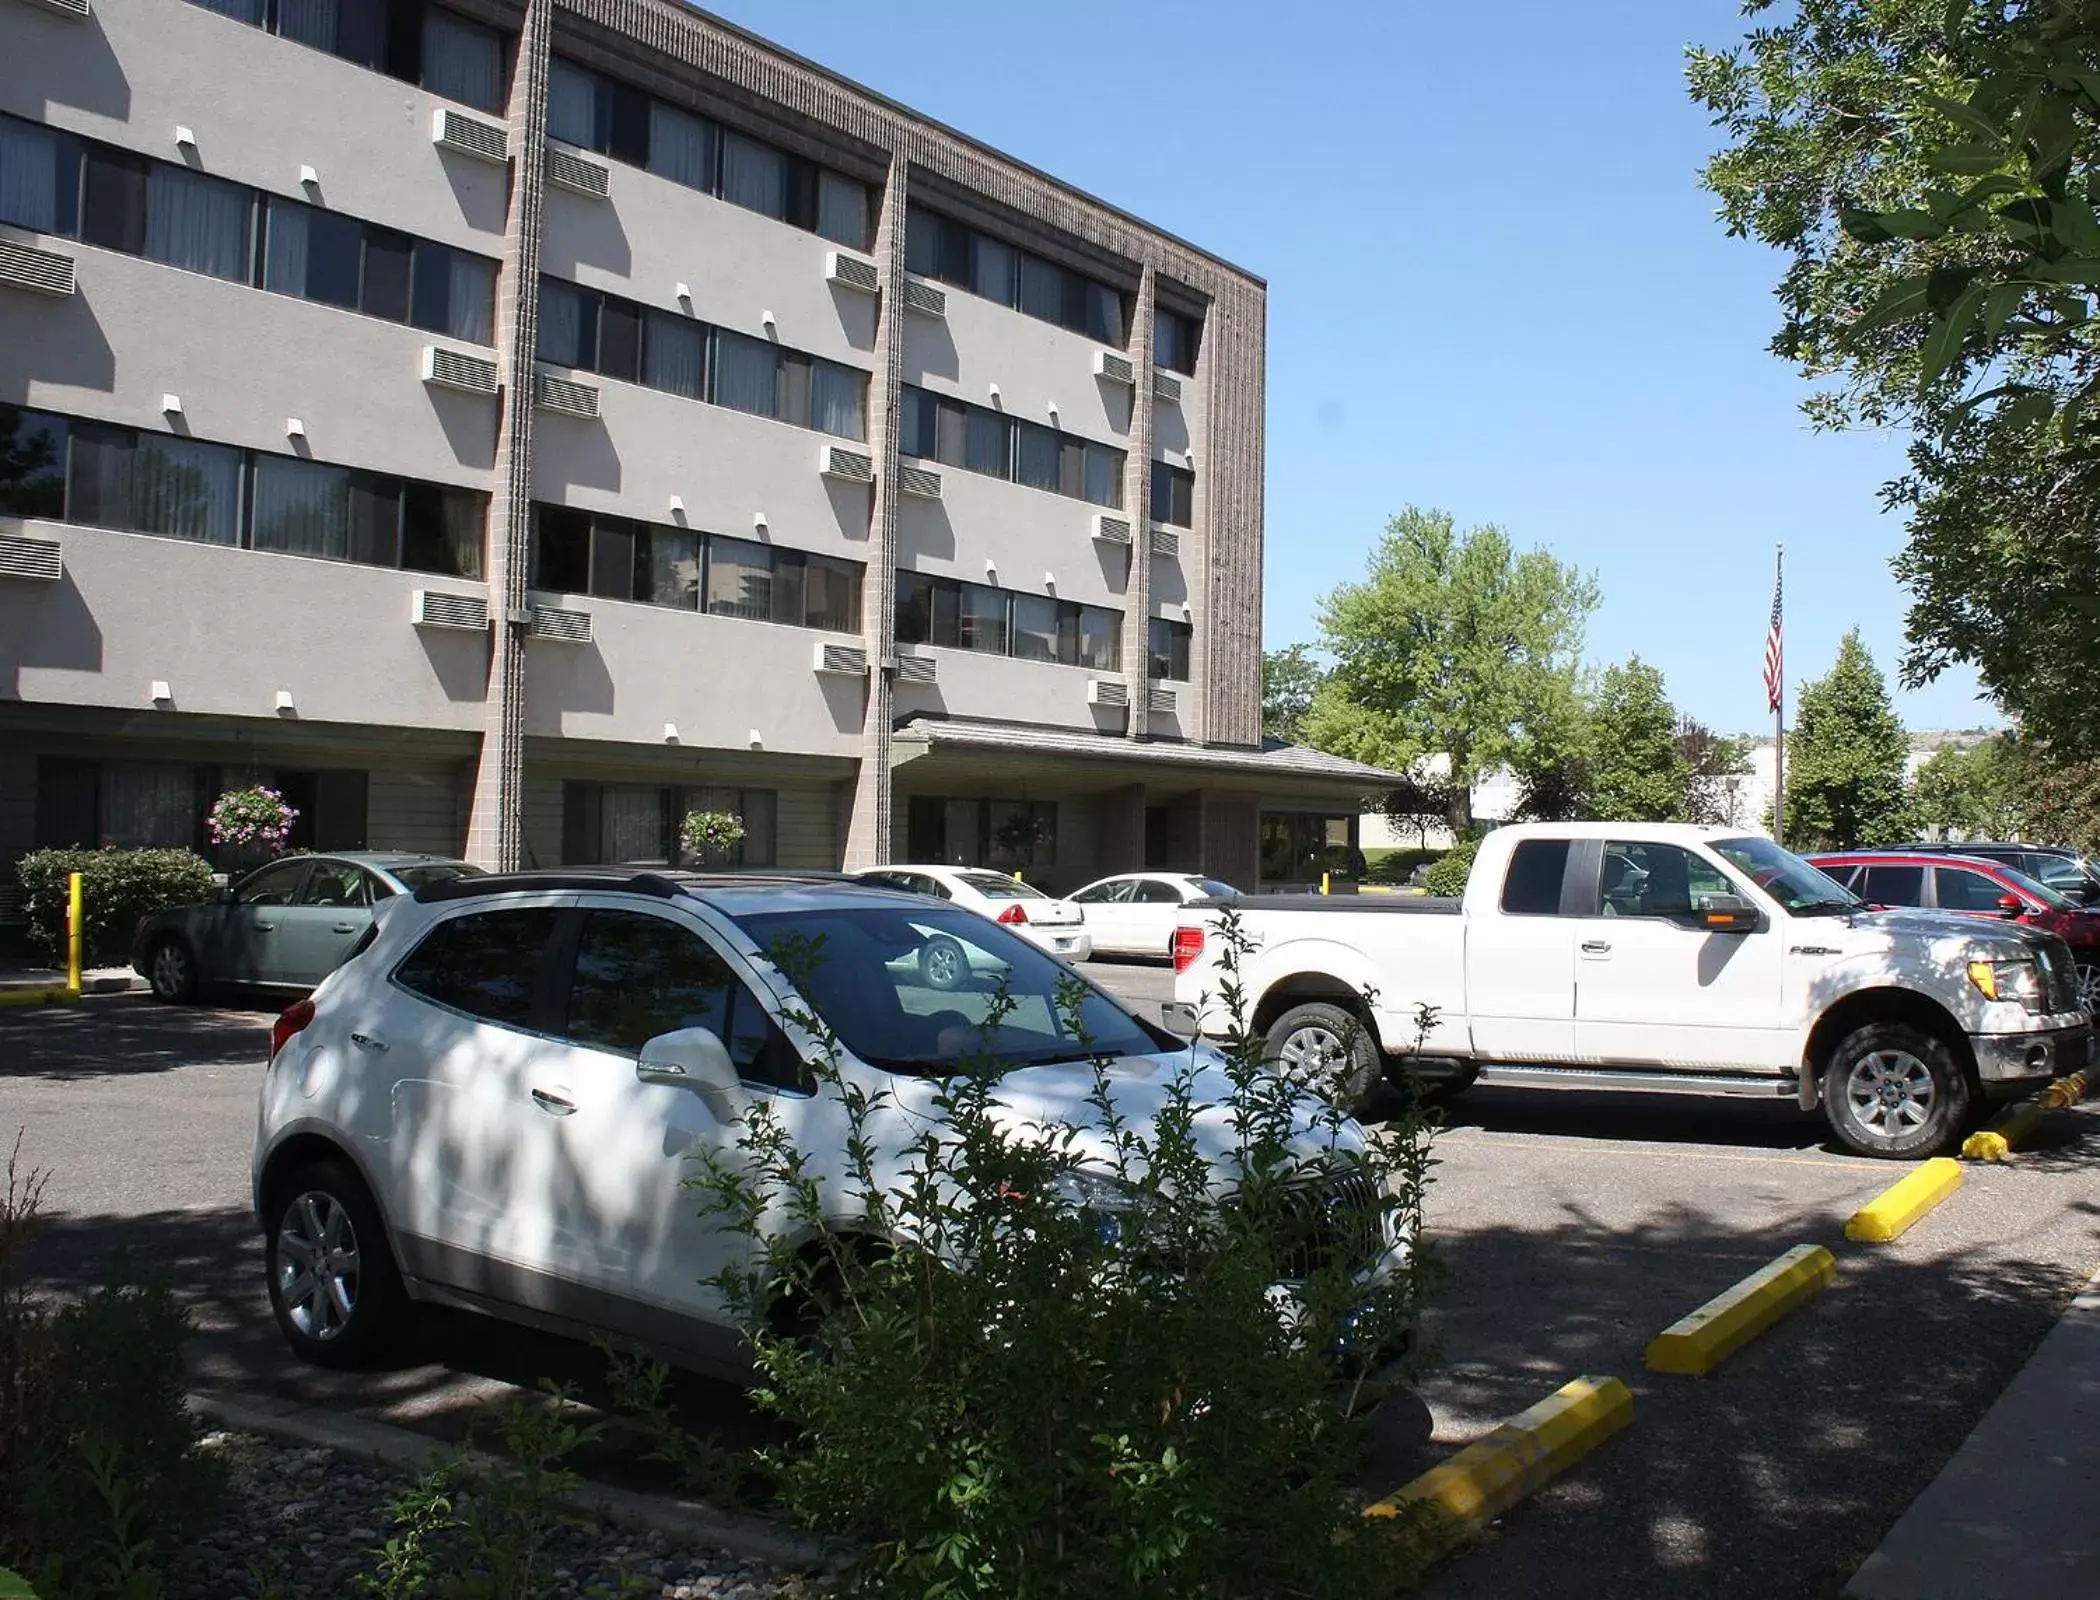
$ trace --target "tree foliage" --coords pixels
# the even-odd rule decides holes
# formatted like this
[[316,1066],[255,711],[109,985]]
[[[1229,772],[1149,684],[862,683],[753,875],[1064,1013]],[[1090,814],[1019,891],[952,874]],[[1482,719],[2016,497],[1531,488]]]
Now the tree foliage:
[[[1756,29],[1739,49],[1690,52],[1690,87],[1729,140],[1705,171],[1729,231],[1773,245],[1791,257],[1777,290],[1783,319],[1772,349],[1823,384],[1805,406],[1818,425],[1911,428],[1910,471],[1884,489],[1885,502],[1910,514],[1910,540],[1896,567],[1912,595],[1904,679],[1919,684],[1959,660],[1974,663],[1988,688],[2064,761],[2100,753],[2100,610],[2090,579],[2100,552],[2100,354],[2094,311],[2100,273],[2100,11],[2097,0],[1798,0],[1786,21]],[[1753,18],[1773,10],[1772,0],[1747,0]]]
[[1912,826],[1905,775],[1909,745],[1904,729],[1892,707],[1883,676],[1854,629],[1845,636],[1830,672],[1800,690],[1794,735],[1789,743],[1785,817],[1786,843],[1797,849],[1845,849],[1900,842]]
[[1306,644],[1294,644],[1278,650],[1264,652],[1262,663],[1262,731],[1264,736],[1302,744],[1306,719],[1325,673]]
[[1591,714],[1588,815],[1600,820],[1663,821],[1682,817],[1690,772],[1677,747],[1677,715],[1666,693],[1662,673],[1636,656],[1603,670]]
[[1747,774],[1750,769],[1749,750],[1739,741],[1720,736],[1692,717],[1681,718],[1673,741],[1682,767],[1684,791],[1679,820],[1706,825],[1736,824],[1744,820],[1736,815],[1737,801],[1730,782]]
[[1540,549],[1518,553],[1502,530],[1486,525],[1461,533],[1448,513],[1411,507],[1389,521],[1361,582],[1338,585],[1321,606],[1322,646],[1335,665],[1315,696],[1306,724],[1307,739],[1319,748],[1406,773],[1438,753],[1449,757],[1447,821],[1461,834],[1471,826],[1470,786],[1505,763],[1521,770],[1538,752],[1559,747],[1576,721],[1578,658],[1585,624],[1598,599],[1594,579]]
[[2017,830],[2017,806],[2002,759],[2004,743],[2002,736],[1968,746],[1946,744],[1919,768],[1911,782],[1912,813],[1917,826],[1941,838],[2003,838]]

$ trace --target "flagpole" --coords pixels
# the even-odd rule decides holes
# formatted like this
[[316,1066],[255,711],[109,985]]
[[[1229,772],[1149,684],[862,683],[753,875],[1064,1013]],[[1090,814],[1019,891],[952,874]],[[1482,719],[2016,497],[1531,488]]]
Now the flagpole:
[[[1774,842],[1784,849],[1785,842],[1784,814],[1785,784],[1785,685],[1782,631],[1780,650],[1780,668],[1773,700],[1775,717],[1775,782],[1772,813]],[[1783,564],[1784,548],[1782,544],[1777,547],[1775,557],[1775,595],[1783,593]]]

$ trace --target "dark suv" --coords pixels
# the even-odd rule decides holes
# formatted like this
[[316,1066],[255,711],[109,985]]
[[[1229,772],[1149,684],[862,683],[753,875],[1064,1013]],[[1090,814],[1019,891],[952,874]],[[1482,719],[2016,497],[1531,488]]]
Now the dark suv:
[[1915,854],[1953,854],[1990,861],[2011,868],[2082,904],[2100,903],[2100,865],[2074,848],[2019,842],[1965,841],[1914,844],[1898,847]]

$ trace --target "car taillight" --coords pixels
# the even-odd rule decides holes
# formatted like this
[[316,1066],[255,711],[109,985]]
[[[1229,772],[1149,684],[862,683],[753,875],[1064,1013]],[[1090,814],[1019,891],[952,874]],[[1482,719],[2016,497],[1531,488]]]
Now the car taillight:
[[315,1015],[315,1007],[311,998],[302,998],[283,1011],[272,1025],[269,1058],[272,1062],[289,1041],[312,1021]]
[[1026,924],[1029,920],[1024,906],[1018,902],[1011,902],[999,914],[995,921],[1008,926]]
[[1204,930],[1200,927],[1177,927],[1172,944],[1173,967],[1176,973],[1183,972],[1200,957],[1204,949],[1205,937]]

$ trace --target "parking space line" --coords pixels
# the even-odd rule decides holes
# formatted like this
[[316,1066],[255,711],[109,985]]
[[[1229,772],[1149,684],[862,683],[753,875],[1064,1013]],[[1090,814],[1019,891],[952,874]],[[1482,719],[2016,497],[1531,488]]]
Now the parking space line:
[[1926,1162],[1857,1211],[1846,1223],[1845,1236],[1852,1241],[1882,1243],[1894,1240],[1955,1191],[1964,1180],[1960,1163],[1949,1157],[1937,1157]]
[[1836,1262],[1830,1251],[1821,1245],[1802,1245],[1790,1250],[1656,1335],[1646,1350],[1646,1366],[1653,1372],[1702,1376],[1816,1294],[1835,1279]]
[[1827,1156],[1806,1152],[1790,1154],[1714,1149],[1688,1144],[1666,1144],[1602,1141],[1567,1135],[1509,1133],[1476,1128],[1440,1130],[1434,1137],[1435,1142],[1513,1144],[1552,1148],[1555,1153],[1576,1152],[1605,1156],[1640,1155],[1675,1161],[1690,1159],[1760,1164],[1807,1165],[1830,1170],[1889,1171],[1890,1162]]

